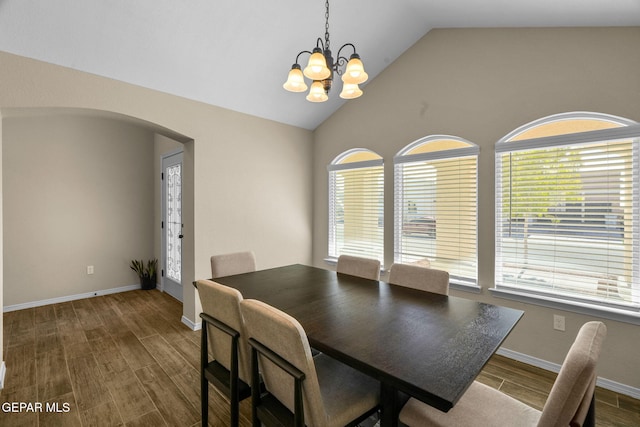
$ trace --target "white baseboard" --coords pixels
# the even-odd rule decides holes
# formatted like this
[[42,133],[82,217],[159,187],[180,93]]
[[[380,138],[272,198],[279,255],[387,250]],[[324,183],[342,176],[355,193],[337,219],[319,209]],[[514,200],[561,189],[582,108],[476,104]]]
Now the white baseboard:
[[[561,365],[550,362],[517,352],[501,347],[496,353],[503,356],[543,369],[556,373],[560,372]],[[626,395],[636,399],[640,399],[640,389],[610,380],[604,378],[598,377],[597,381],[597,385],[608,390],[613,391],[617,393]]]
[[139,284],[103,290],[99,290],[85,293],[60,297],[12,305],[3,307],[3,312],[8,312],[52,304],[67,302],[75,300],[88,298],[92,297],[129,291],[139,289],[141,288]]
[[181,321],[186,325],[192,330],[195,331],[200,330],[202,326],[201,322],[199,323],[195,323],[193,322],[185,316],[183,314]]
[[4,382],[6,371],[6,366],[4,361],[3,360],[0,366],[0,390],[4,388]]

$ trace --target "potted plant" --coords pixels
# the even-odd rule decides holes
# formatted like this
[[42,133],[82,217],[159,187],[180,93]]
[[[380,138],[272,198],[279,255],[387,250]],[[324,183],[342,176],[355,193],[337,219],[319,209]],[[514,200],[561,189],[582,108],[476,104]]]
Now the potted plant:
[[156,289],[157,269],[157,259],[151,259],[145,264],[143,260],[132,260],[130,266],[131,269],[137,273],[140,279],[141,288],[144,290]]

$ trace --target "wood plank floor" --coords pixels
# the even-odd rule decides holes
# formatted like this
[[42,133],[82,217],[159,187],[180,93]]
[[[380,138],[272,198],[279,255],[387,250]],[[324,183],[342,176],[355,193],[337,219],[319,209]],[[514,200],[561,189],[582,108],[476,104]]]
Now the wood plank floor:
[[[182,305],[164,293],[154,291],[135,291],[4,313],[4,354],[7,370],[4,389],[0,391],[0,403],[13,402],[42,403],[42,411],[17,413],[0,410],[0,426],[200,426],[199,357],[200,333],[191,331],[181,323]],[[537,408],[541,408],[555,378],[552,373],[495,355],[478,379]],[[640,426],[640,401],[599,388],[597,394],[597,425],[602,426]],[[209,425],[219,427],[228,426],[228,403],[211,387]],[[241,426],[250,426],[250,407],[248,400],[241,403]]]

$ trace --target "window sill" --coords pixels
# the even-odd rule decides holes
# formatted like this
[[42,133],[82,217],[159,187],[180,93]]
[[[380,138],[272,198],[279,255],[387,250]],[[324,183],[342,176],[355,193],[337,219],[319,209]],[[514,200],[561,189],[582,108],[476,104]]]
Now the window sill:
[[[449,288],[452,290],[467,292],[478,294],[480,294],[482,290],[478,285],[469,283],[461,282],[450,282]],[[325,263],[334,267],[337,265],[337,258],[333,257],[328,257],[324,259]],[[388,274],[388,270],[387,272],[381,264],[381,274]]]
[[332,266],[336,266],[337,264],[337,260],[339,260],[335,257],[328,257],[324,259],[324,261],[325,263]]
[[[337,266],[338,258],[334,257],[328,257],[324,259],[324,261],[325,263],[332,266],[332,267],[336,267]],[[381,264],[380,268],[380,272],[383,273],[385,272],[384,266]]]
[[478,294],[480,294],[482,290],[478,285],[461,282],[450,282],[450,287],[449,285],[450,290],[460,291],[473,293]]
[[509,289],[503,289],[489,288],[491,294],[496,297],[556,309],[591,316],[637,325],[640,325],[640,312],[627,311],[610,307],[604,307],[591,304],[576,302],[555,298],[547,297],[525,293]]

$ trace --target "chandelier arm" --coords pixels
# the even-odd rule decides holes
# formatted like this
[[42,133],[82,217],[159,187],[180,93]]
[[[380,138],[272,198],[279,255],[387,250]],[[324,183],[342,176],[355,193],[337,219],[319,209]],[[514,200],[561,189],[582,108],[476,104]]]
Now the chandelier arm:
[[349,60],[349,58],[342,56],[341,55],[342,50],[346,47],[350,47],[353,49],[353,53],[356,54],[356,50],[355,46],[351,43],[346,43],[338,50],[334,67],[337,74],[341,76],[342,72],[339,68],[347,64]]
[[306,53],[310,55],[313,53],[311,52],[306,50],[302,50],[304,51],[299,52],[296,57],[295,64],[299,64],[299,57],[304,53]]
[[[341,46],[337,53],[337,57],[340,58],[342,50],[346,47],[350,47],[353,49],[353,53],[355,54],[357,53],[356,50],[355,46],[351,43],[345,43],[345,44]],[[348,59],[344,57],[342,58],[345,58],[348,62]]]
[[348,62],[348,59],[344,57],[337,57],[334,66],[334,70],[338,75],[342,75],[344,71],[345,70],[341,70],[341,67],[345,66]]

